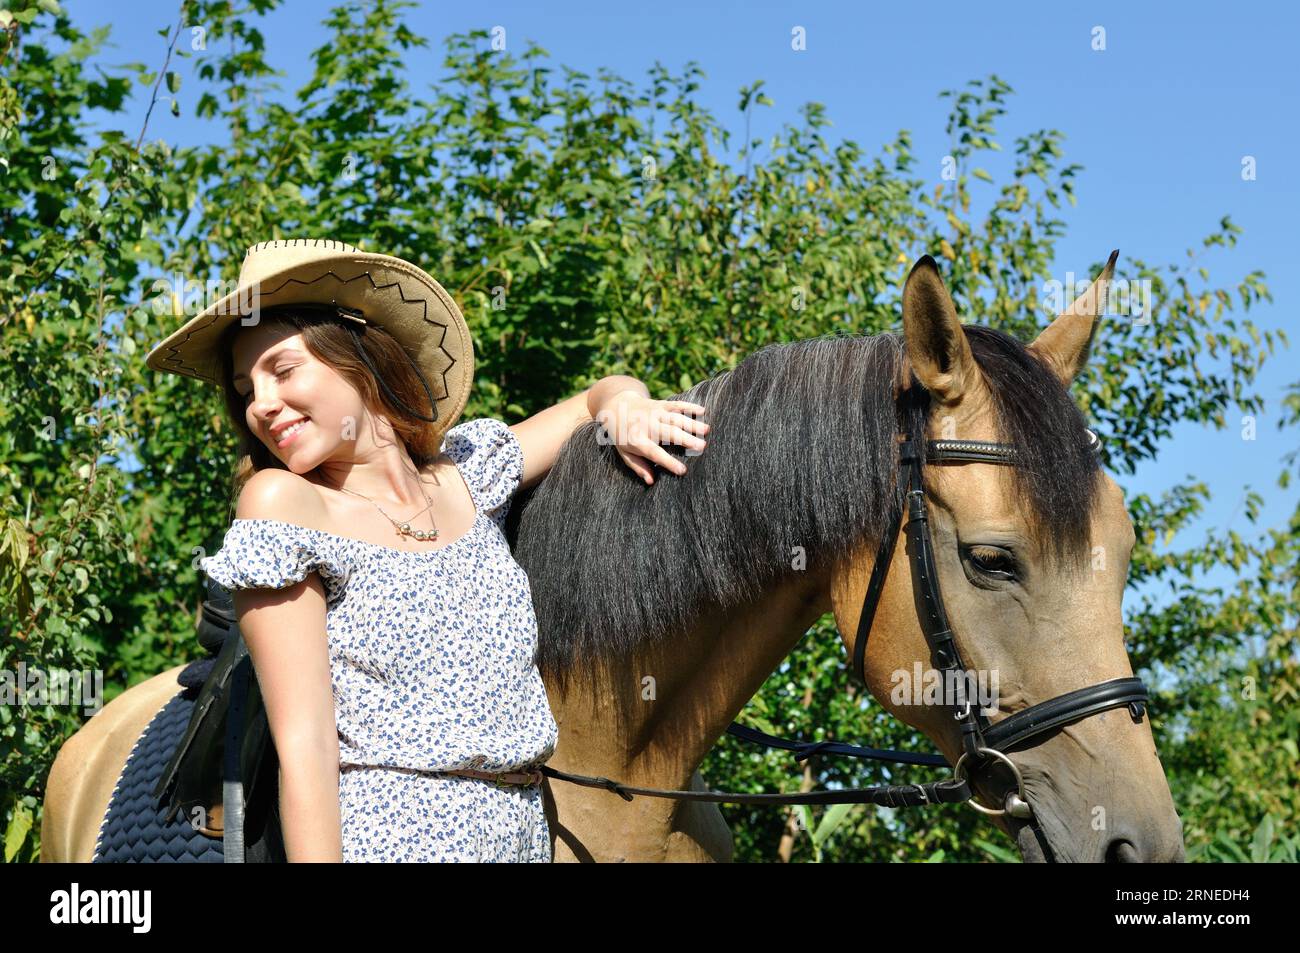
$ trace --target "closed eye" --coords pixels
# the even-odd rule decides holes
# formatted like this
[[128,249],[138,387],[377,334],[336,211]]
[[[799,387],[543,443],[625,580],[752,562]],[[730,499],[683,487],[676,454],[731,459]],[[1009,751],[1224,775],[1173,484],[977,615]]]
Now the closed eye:
[[965,547],[965,560],[972,570],[980,576],[990,580],[1001,581],[1011,581],[1017,578],[1018,565],[1014,554],[1010,550],[1000,547],[980,544]]
[[[277,381],[288,377],[294,368],[294,366],[290,366],[276,373],[275,377]],[[246,403],[253,393],[251,389],[241,397]]]

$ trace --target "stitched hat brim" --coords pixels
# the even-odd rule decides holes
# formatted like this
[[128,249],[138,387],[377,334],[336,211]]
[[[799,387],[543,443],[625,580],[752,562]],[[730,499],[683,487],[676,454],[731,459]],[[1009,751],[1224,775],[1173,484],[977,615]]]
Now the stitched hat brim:
[[243,284],[211,305],[157,345],[146,357],[146,365],[154,370],[185,375],[219,386],[223,361],[216,348],[227,327],[272,306],[298,303],[335,304],[360,313],[366,323],[380,326],[404,346],[432,388],[441,430],[459,417],[467,401],[473,374],[473,345],[464,319],[451,296],[428,274],[399,258],[350,250],[332,254],[270,272],[255,283]]

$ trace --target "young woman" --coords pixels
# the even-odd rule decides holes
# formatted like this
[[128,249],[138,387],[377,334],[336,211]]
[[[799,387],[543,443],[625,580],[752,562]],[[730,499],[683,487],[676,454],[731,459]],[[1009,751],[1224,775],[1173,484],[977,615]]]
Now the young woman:
[[257,673],[280,765],[280,816],[289,861],[550,861],[551,849],[538,768],[553,752],[558,733],[534,659],[537,632],[527,577],[512,557],[502,531],[512,494],[542,479],[575,427],[599,419],[630,471],[649,485],[656,464],[678,475],[686,469],[660,443],[704,449],[702,405],[650,399],[644,385],[630,377],[606,377],[589,389],[512,427],[490,417],[454,425],[468,395],[474,361],[470,336],[457,306],[436,281],[410,263],[325,240],[259,243],[246,255],[238,288],[155,347],[146,361],[155,370],[190,375],[221,387],[241,443],[235,518],[218,553],[199,562],[209,577],[233,592],[238,621]]

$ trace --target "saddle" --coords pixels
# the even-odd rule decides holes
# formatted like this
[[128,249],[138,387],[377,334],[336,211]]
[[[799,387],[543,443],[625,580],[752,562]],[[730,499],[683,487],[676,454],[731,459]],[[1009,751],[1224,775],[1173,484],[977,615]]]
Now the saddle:
[[185,668],[178,680],[189,689],[198,691],[187,729],[164,769],[152,794],[159,810],[166,810],[165,820],[169,822],[182,810],[200,835],[222,840],[225,862],[285,862],[278,810],[278,761],[253,666],[238,627],[232,595],[208,579],[197,635],[206,657]]

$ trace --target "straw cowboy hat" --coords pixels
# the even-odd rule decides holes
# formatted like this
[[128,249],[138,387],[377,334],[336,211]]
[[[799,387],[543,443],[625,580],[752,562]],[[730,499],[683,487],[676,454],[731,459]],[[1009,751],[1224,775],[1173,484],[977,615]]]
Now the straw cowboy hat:
[[[333,240],[296,239],[262,242],[247,249],[235,291],[218,300],[154,347],[145,360],[152,370],[189,376],[221,387],[221,354],[216,350],[222,334],[232,324],[274,306],[294,304],[324,306],[359,326],[380,326],[403,346],[429,387],[436,429],[443,435],[465,408],[473,376],[473,345],[465,320],[451,296],[425,271],[399,258],[367,252]],[[371,367],[382,389],[387,390],[382,370]]]

